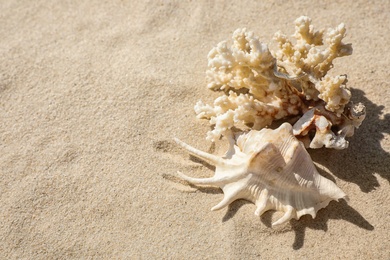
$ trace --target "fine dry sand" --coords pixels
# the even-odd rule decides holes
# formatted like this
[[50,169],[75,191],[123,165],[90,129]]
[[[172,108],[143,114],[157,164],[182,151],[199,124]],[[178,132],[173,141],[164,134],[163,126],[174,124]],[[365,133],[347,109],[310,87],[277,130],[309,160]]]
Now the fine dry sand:
[[[0,259],[390,259],[390,191],[389,187],[390,171],[390,88],[389,79],[390,1],[345,0],[341,1],[100,1],[0,1],[0,153]],[[301,15],[310,16],[316,29],[333,27],[343,22],[347,25],[348,35],[345,41],[353,44],[354,55],[336,60],[334,74],[347,74],[354,101],[362,101],[367,107],[367,118],[352,139],[348,149],[341,151],[322,149],[309,151],[321,174],[336,182],[349,196],[350,201],[333,202],[319,212],[316,219],[306,216],[275,229],[269,225],[280,213],[270,212],[259,218],[254,215],[255,205],[239,200],[228,208],[214,213],[209,210],[224,197],[220,190],[210,188],[196,189],[174,178],[177,169],[197,177],[212,175],[212,170],[192,158],[171,140],[175,136],[202,150],[223,154],[226,144],[222,141],[214,146],[204,139],[209,128],[207,121],[196,119],[192,106],[200,99],[210,104],[217,95],[206,88],[205,74],[208,51],[219,42],[229,38],[236,28],[245,27],[253,31],[265,42],[269,42],[277,30],[292,34],[294,20]]]

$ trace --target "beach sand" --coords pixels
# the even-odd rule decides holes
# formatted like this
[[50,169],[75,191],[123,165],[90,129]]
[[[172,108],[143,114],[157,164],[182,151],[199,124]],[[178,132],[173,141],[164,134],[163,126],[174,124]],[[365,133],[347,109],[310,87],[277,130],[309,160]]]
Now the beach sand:
[[[390,259],[390,186],[390,86],[389,79],[390,5],[388,1],[346,0],[342,1],[92,1],[0,1],[0,130],[1,136],[0,151],[0,259]],[[295,19],[302,15],[310,16],[316,29],[334,27],[343,22],[348,27],[345,42],[353,44],[354,52],[352,56],[337,59],[332,74],[347,74],[354,101],[365,103],[368,117],[350,140],[350,148],[341,151],[322,149],[309,151],[321,174],[334,181],[350,198],[349,202],[331,202],[329,206],[319,211],[315,219],[306,216],[275,229],[270,224],[280,213],[270,211],[259,218],[254,215],[255,205],[237,200],[229,208],[214,212],[209,210],[223,198],[221,190],[210,188],[195,189],[174,177],[177,170],[199,177],[210,176],[214,173],[176,145],[172,138],[176,137],[202,150],[222,155],[227,145],[223,140],[214,145],[205,139],[209,126],[207,120],[196,119],[193,107],[199,99],[209,104],[219,95],[206,88],[207,53],[219,42],[229,38],[235,29],[245,27],[254,32],[264,42],[270,42],[275,32],[293,33]]]

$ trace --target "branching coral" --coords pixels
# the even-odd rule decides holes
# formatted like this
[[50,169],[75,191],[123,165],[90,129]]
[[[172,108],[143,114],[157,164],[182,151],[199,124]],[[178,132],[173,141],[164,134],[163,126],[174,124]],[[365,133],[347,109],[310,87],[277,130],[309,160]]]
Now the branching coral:
[[[353,54],[351,44],[344,44],[342,41],[346,34],[345,24],[341,24],[334,29],[329,28],[324,40],[324,35],[323,31],[314,31],[310,18],[303,16],[295,20],[295,33],[292,37],[296,39],[296,44],[293,44],[285,35],[280,32],[275,34],[274,39],[278,44],[278,50],[274,52],[279,68],[282,68],[284,72],[292,76],[295,76],[304,74],[306,76],[299,79],[299,84],[303,92],[308,100],[316,100],[321,99],[326,102],[326,108],[330,111],[335,112],[339,115],[343,112],[344,106],[348,103],[351,96],[350,92],[346,87],[346,75],[331,77],[325,74],[333,67],[333,61],[335,58]],[[322,45],[325,40],[326,46]]]
[[210,51],[208,58],[208,69],[206,74],[209,88],[215,91],[224,91],[224,94],[215,100],[213,106],[207,105],[200,101],[195,106],[195,110],[199,118],[209,119],[214,128],[208,134],[207,138],[213,141],[235,129],[243,131],[250,129],[259,129],[270,126],[275,120],[295,118],[294,133],[297,137],[309,139],[307,145],[313,148],[318,148],[323,146],[342,149],[349,145],[344,137],[353,135],[353,129],[360,125],[365,115],[365,108],[362,104],[353,105],[350,101],[351,93],[346,85],[347,79],[346,75],[331,76],[327,73],[333,66],[333,59],[352,54],[352,48],[350,44],[344,44],[342,41],[346,34],[344,23],[327,31],[314,31],[310,18],[303,16],[295,20],[295,32],[292,36],[296,41],[289,40],[287,36],[279,32],[275,34],[276,49],[271,52],[266,44],[260,42],[253,32],[249,32],[245,29],[237,29],[233,34],[231,47],[225,40]]
[[266,45],[260,42],[259,39],[245,29],[237,29],[233,35],[233,45],[229,49],[226,42],[222,42],[216,47],[211,50],[208,56],[209,62],[209,70],[207,71],[208,87],[214,90],[224,90],[229,94],[217,98],[214,103],[214,107],[198,102],[195,107],[196,112],[200,118],[209,118],[211,124],[215,124],[215,128],[208,135],[208,139],[215,140],[234,126],[242,128],[249,125],[255,129],[260,129],[272,123],[273,120],[283,118],[290,115],[298,115],[302,105],[299,97],[299,93],[295,88],[291,88],[286,82],[275,77],[273,70],[276,65],[276,60],[269,51]]

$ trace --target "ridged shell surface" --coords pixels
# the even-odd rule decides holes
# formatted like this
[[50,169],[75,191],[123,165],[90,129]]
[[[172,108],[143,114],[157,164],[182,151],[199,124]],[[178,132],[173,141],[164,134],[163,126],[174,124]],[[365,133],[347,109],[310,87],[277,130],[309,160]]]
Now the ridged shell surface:
[[318,210],[327,206],[330,201],[346,198],[345,193],[332,182],[319,174],[303,144],[292,134],[292,125],[285,123],[276,129],[263,129],[259,131],[253,130],[238,137],[236,142],[232,139],[230,148],[225,157],[219,157],[196,149],[176,139],[177,143],[184,147],[192,154],[216,166],[215,175],[209,178],[193,178],[178,172],[181,178],[195,185],[207,185],[216,186],[222,189],[224,194],[224,199],[211,210],[217,210],[223,208],[238,199],[244,199],[253,202],[256,206],[255,214],[259,216],[269,210],[283,211],[284,215],[272,225],[282,224],[293,218],[298,219],[303,215],[308,214],[315,218]]

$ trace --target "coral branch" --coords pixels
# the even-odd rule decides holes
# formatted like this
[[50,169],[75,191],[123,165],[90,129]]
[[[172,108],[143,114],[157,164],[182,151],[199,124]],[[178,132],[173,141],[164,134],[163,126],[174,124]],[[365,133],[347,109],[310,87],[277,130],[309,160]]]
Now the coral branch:
[[[286,120],[294,115],[298,119],[302,117],[294,128],[306,126],[311,126],[310,131],[295,131],[302,137],[312,131],[316,131],[312,138],[310,147],[315,148],[324,146],[340,149],[347,147],[348,143],[343,137],[353,135],[353,129],[359,126],[365,114],[364,105],[360,112],[360,116],[353,118],[354,107],[350,101],[351,93],[347,86],[347,75],[341,75],[333,77],[327,74],[332,67],[335,58],[352,54],[352,48],[350,44],[344,44],[342,41],[346,34],[345,24],[341,24],[333,29],[317,31],[312,27],[310,18],[303,16],[295,20],[295,32],[292,36],[294,42],[281,32],[275,33],[276,50],[271,52],[266,44],[260,42],[253,32],[238,28],[233,34],[231,46],[227,41],[220,42],[208,55],[208,69],[206,73],[209,88],[215,91],[224,91],[224,94],[215,100],[213,106],[207,105],[200,101],[195,106],[195,110],[199,118],[207,118],[214,127],[207,135],[207,139],[214,141],[234,128],[243,131],[250,129],[258,130],[270,125],[276,120]],[[315,118],[304,115],[313,108],[317,111]],[[334,133],[334,129],[344,129]]]

